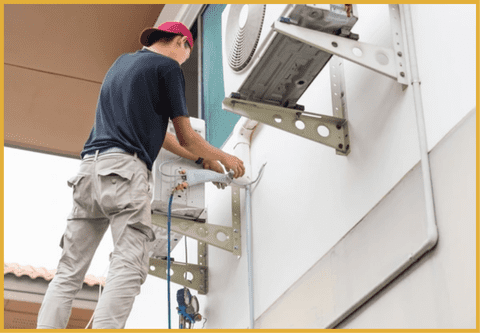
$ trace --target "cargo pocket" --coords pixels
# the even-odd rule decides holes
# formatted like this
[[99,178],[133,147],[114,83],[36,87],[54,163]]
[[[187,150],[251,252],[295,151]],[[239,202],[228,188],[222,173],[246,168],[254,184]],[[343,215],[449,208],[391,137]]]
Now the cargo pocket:
[[90,175],[86,174],[77,174],[77,175],[68,180],[67,183],[69,187],[72,187],[73,191],[73,207],[68,219],[85,218],[91,217],[92,213],[92,188],[91,179]]
[[117,169],[105,169],[97,172],[100,177],[100,194],[99,203],[106,214],[110,214],[118,212],[128,207],[131,201],[130,188],[130,182],[134,174],[132,171]]

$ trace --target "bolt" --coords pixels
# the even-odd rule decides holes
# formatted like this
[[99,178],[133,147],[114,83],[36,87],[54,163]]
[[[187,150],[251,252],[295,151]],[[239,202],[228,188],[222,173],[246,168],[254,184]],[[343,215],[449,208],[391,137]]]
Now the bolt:
[[397,54],[399,57],[402,57],[402,52],[399,51]]
[[341,129],[341,125],[337,124],[336,127],[339,131]]
[[405,73],[403,72],[400,73],[401,77],[405,77]]

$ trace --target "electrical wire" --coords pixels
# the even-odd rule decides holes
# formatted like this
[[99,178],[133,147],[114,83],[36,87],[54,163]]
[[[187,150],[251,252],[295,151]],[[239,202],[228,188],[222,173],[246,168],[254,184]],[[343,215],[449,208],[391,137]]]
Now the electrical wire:
[[173,177],[178,178],[182,176],[180,175],[173,175],[165,174],[162,170],[163,165],[165,164],[174,162],[181,159],[183,157],[178,157],[178,158],[170,160],[165,161],[160,164],[158,168],[160,172],[163,176],[169,177]]
[[188,258],[187,243],[187,236],[184,236],[185,244],[185,264],[188,265]]
[[239,186],[246,186],[251,185],[257,182],[260,178],[263,173],[264,168],[267,163],[268,162],[265,162],[260,169],[259,173],[257,177],[254,181],[247,183],[240,183],[234,180],[232,180],[232,183]]
[[172,194],[170,196],[168,210],[168,214],[167,231],[168,235],[167,240],[168,238],[167,245],[167,279],[167,287],[168,307],[168,328],[171,329],[171,316],[170,283],[170,257],[171,245],[170,241],[171,227],[171,211],[174,193],[172,190]]

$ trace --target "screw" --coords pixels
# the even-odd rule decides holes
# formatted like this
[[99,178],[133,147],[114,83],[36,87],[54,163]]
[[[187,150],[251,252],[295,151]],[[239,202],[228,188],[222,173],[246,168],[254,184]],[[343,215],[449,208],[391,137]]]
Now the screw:
[[332,42],[332,46],[337,47],[338,47],[338,44],[336,42]]
[[338,146],[341,150],[343,148],[343,144],[339,144]]
[[237,250],[238,250],[238,246],[234,246],[234,249]]
[[233,229],[234,233],[238,233],[238,229],[234,229],[234,231]]
[[341,129],[341,125],[337,124],[336,127],[339,131]]
[[402,52],[399,51],[397,54],[400,58],[402,56]]
[[199,285],[199,289],[202,290],[205,288],[201,285],[200,287]]
[[400,73],[401,77],[405,77],[405,73],[403,72]]
[[200,271],[201,274],[204,274],[204,270],[202,268]]
[[347,151],[349,149],[349,145],[347,145],[346,147]]

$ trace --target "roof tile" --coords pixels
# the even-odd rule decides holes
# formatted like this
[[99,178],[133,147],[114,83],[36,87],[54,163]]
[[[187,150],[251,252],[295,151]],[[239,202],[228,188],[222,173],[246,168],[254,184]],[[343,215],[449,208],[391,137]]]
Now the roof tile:
[[[30,265],[20,265],[16,263],[4,263],[4,275],[9,274],[13,274],[19,277],[26,275],[33,279],[40,277],[48,281],[52,280],[57,270],[48,270],[44,267],[36,268]],[[92,286],[98,285],[105,286],[106,277],[96,277],[92,275],[86,275],[84,281],[87,285]]]

